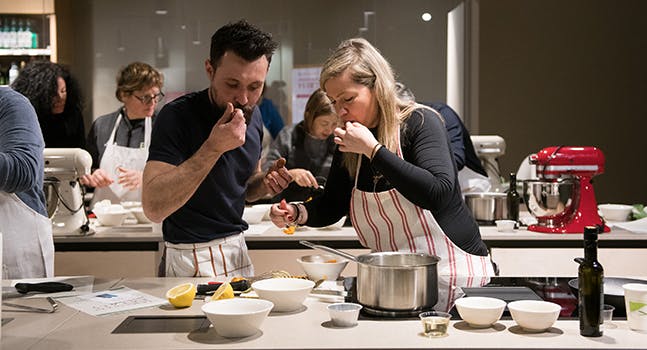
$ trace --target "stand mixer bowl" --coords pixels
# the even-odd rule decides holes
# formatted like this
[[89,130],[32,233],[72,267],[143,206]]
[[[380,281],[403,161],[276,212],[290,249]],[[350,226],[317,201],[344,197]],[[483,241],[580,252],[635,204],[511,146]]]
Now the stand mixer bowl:
[[59,201],[58,196],[58,190],[60,181],[55,178],[48,177],[44,179],[44,190],[46,202],[46,206],[48,217],[51,219],[57,210]]
[[553,227],[558,226],[563,223],[569,221],[578,205],[579,197],[577,192],[578,182],[575,178],[566,178],[557,180],[527,180],[523,182],[523,197],[530,213],[536,217],[540,226]]

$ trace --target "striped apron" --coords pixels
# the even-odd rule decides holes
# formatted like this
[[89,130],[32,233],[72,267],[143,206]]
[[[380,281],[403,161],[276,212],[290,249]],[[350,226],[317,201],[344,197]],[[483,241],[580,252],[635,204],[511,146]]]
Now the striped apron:
[[[361,157],[359,157],[354,187],[352,191],[350,209],[351,221],[358,235],[359,240],[362,245],[374,251],[422,252],[442,258],[437,265],[439,275],[458,276],[496,276],[489,256],[478,256],[467,253],[453,243],[443,231],[430,211],[417,206],[409,201],[395,189],[381,192],[364,192],[357,189],[357,183],[361,162]],[[398,140],[398,156],[402,158],[402,153]]]

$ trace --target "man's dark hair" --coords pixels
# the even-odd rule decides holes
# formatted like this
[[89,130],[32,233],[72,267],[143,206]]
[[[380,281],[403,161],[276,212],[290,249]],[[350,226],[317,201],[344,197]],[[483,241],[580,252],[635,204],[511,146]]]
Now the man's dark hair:
[[232,51],[237,55],[250,62],[256,60],[265,54],[269,65],[273,53],[277,49],[278,45],[272,38],[271,34],[262,31],[244,20],[233,23],[230,23],[222,27],[215,32],[211,38],[210,57],[211,65],[216,69],[219,64],[221,59],[226,51]]

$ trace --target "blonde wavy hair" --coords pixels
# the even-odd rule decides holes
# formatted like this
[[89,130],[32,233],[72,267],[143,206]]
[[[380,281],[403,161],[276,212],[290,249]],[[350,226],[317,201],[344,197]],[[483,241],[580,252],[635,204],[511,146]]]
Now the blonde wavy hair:
[[[330,79],[341,75],[348,70],[353,82],[368,87],[375,98],[377,103],[377,141],[395,153],[398,146],[398,132],[400,124],[409,117],[417,105],[414,101],[402,99],[397,95],[395,76],[391,66],[375,47],[363,38],[352,38],[342,42],[327,59],[323,66],[320,77],[320,88],[325,91],[324,85]],[[355,176],[359,154],[353,153],[344,153],[343,165],[347,168],[351,177]]]

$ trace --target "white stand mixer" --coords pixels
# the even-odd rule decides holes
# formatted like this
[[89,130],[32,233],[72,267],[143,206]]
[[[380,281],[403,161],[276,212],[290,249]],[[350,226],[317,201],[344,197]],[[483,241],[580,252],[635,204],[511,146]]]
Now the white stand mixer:
[[91,172],[92,158],[88,152],[79,148],[46,148],[44,151],[45,169],[44,191],[46,196],[48,214],[52,222],[53,228],[53,235],[88,235],[94,233],[90,228],[83,201],[83,192],[78,178]]
[[477,155],[480,159],[490,181],[492,189],[500,188],[503,181],[501,174],[498,161],[498,157],[504,155],[506,146],[505,140],[501,136],[495,135],[474,135],[470,137]]

